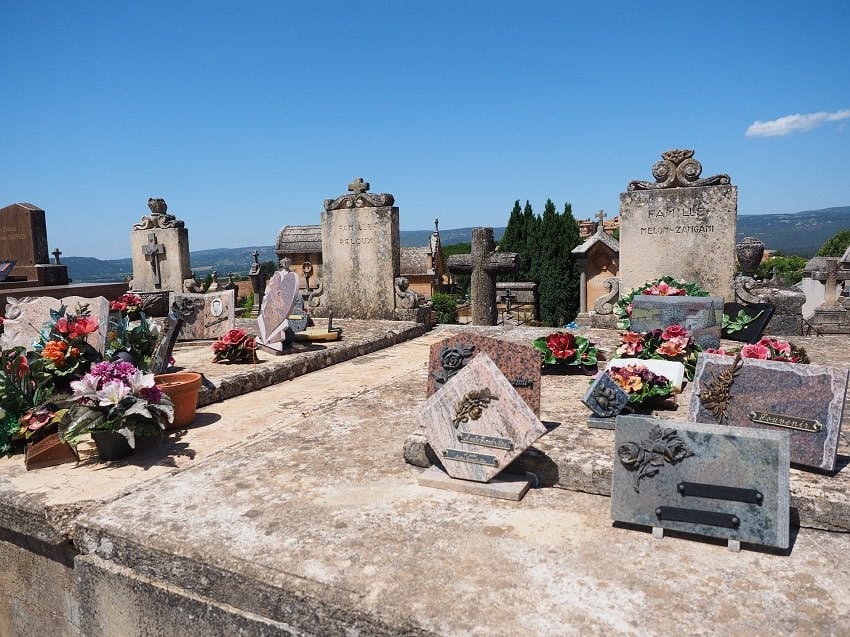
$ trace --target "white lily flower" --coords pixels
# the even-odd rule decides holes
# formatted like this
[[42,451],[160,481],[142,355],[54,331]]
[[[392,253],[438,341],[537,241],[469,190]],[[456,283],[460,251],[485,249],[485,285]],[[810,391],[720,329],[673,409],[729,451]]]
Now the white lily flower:
[[6,412],[1,406],[0,408],[0,420],[2,420],[6,418]]
[[117,405],[131,392],[130,388],[119,381],[110,381],[104,385],[102,389],[96,392],[96,396],[99,400],[99,406],[110,406]]
[[141,389],[153,387],[155,385],[154,374],[146,374],[140,370],[137,370],[133,375],[128,377],[127,380],[133,394],[137,394]]
[[74,394],[74,398],[89,398],[93,399],[97,397],[99,378],[91,374],[86,374],[81,380],[71,382],[70,386]]

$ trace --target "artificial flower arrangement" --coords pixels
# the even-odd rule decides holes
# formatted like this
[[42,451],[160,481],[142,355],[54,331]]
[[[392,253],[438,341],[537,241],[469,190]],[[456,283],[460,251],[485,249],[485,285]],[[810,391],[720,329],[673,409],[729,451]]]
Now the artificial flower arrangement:
[[734,356],[739,353],[744,358],[767,360],[806,364],[810,362],[805,349],[783,340],[764,336],[757,343],[749,344],[728,351],[722,348],[710,348],[705,351],[708,353]]
[[231,329],[212,344],[212,349],[214,353],[213,362],[222,363],[256,363],[258,359],[256,353],[256,340],[254,335],[248,334],[245,330],[239,329]]
[[534,340],[533,345],[541,354],[543,367],[571,366],[576,367],[595,367],[597,363],[598,350],[589,339],[567,332],[559,331]]
[[66,306],[62,305],[58,310],[50,310],[50,320],[45,323],[32,349],[45,360],[44,369],[55,377],[79,377],[86,373],[93,363],[100,359],[100,354],[87,341],[87,337],[99,329],[98,320],[91,316],[86,305],[79,305],[75,314],[68,313]]
[[93,366],[81,380],[70,383],[73,394],[66,412],[61,417],[60,431],[69,444],[76,445],[84,434],[96,434],[100,432],[113,432],[124,437],[131,448],[135,448],[135,439],[139,436],[160,436],[168,423],[173,421],[174,409],[170,398],[155,385],[154,375],[144,373],[129,362],[121,361],[108,362],[104,361]]
[[709,292],[701,288],[696,284],[675,279],[670,276],[664,276],[632,289],[629,293],[622,297],[614,307],[613,311],[617,318],[617,328],[622,329],[629,329],[632,307],[632,302],[635,295],[670,296],[708,296]]
[[154,352],[158,336],[158,332],[152,322],[142,314],[140,320],[131,325],[129,314],[122,312],[116,320],[110,320],[104,353],[105,357],[110,360],[120,358],[132,363],[144,371],[150,371]]
[[22,438],[21,434],[20,419],[27,411],[48,399],[54,391],[54,378],[45,368],[46,359],[32,352],[28,353],[24,347],[15,347],[5,350],[0,350],[0,455],[11,454],[14,443]]
[[672,325],[662,330],[658,329],[648,332],[640,333],[627,331],[622,334],[622,343],[616,351],[617,356],[624,357],[633,357],[643,359],[659,359],[677,361],[683,363],[685,367],[685,376],[689,381],[693,380],[697,358],[702,349],[694,340],[688,331],[680,325]]
[[114,301],[110,301],[109,306],[111,312],[117,312],[123,314],[121,315],[137,314],[141,311],[142,301],[141,297],[136,294],[127,292]]
[[628,395],[630,404],[641,404],[650,399],[664,399],[673,394],[673,386],[670,380],[662,375],[656,374],[643,365],[637,364],[632,364],[621,367],[615,366],[610,367],[604,372],[616,382]]

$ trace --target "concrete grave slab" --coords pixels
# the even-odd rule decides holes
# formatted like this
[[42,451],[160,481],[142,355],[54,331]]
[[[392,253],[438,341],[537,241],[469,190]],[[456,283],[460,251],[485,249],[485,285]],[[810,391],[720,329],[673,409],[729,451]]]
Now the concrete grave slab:
[[458,373],[442,389],[429,397],[417,413],[417,420],[424,429],[432,448],[451,477],[482,482],[486,482],[497,475],[547,430],[486,353],[481,352]]
[[470,361],[481,352],[486,353],[536,415],[540,415],[540,390],[541,368],[540,354],[530,345],[502,340],[471,332],[464,332],[444,339],[431,345],[428,366],[427,396],[431,396],[443,386]]
[[696,343],[704,349],[719,347],[724,303],[721,297],[635,295],[632,302],[632,311],[629,330],[636,332],[647,332],[678,324],[685,328],[691,335]]
[[235,327],[235,290],[223,290],[218,292],[206,293],[170,293],[169,298],[169,306],[183,321],[178,337],[179,341],[204,340],[213,340],[219,338]]
[[614,462],[611,501],[611,515],[613,520],[786,549],[789,545],[789,444],[788,433],[663,420],[633,416],[618,416],[615,433]]
[[665,376],[672,384],[675,391],[680,392],[682,391],[685,370],[683,364],[677,361],[673,361],[658,359],[616,358],[609,361],[606,365],[606,369],[613,367],[624,367],[630,365],[642,365],[654,373]]
[[[699,422],[716,423],[741,427],[787,431],[790,435],[791,462],[804,466],[830,471],[834,470],[844,404],[848,381],[848,370],[809,364],[788,363],[745,358],[735,365],[733,357],[702,353],[697,362],[693,391],[689,405],[689,419]],[[717,409],[722,409],[722,416],[717,418]],[[723,381],[731,377],[731,384]]]
[[109,301],[104,297],[91,298],[76,296],[68,296],[61,299],[46,297],[8,297],[5,312],[4,330],[0,338],[0,347],[8,349],[20,345],[30,350],[44,324],[50,320],[50,310],[57,310],[64,304],[68,313],[76,314],[78,306],[87,305],[90,315],[98,321],[98,330],[88,336],[88,343],[100,352],[104,352],[109,319]]

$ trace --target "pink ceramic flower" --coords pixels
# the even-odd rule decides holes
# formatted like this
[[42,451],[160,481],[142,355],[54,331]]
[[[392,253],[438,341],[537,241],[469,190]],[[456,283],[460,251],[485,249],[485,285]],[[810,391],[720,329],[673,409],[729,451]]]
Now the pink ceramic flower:
[[669,326],[662,331],[661,335],[662,339],[667,340],[675,338],[679,338],[683,337],[688,338],[689,334],[687,330],[680,325],[677,324]]
[[748,344],[742,347],[741,352],[741,356],[745,358],[749,358],[766,360],[770,358],[770,352],[769,348],[759,343],[754,344]]
[[643,339],[641,334],[636,332],[627,331],[622,334],[622,345],[618,350],[618,354],[632,356],[636,355],[643,350]]

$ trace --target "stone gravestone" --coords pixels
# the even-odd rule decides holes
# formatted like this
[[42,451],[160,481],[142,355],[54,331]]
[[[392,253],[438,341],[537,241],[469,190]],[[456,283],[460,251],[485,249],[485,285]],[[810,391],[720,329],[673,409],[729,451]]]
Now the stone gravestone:
[[45,211],[29,203],[17,203],[3,207],[0,211],[0,259],[16,261],[14,275],[10,278],[36,282],[40,285],[65,285],[69,283],[66,266],[57,263],[51,264],[49,260]]
[[455,273],[471,274],[472,325],[495,325],[497,320],[496,278],[498,274],[514,274],[519,266],[519,255],[515,253],[504,253],[495,251],[495,244],[492,228],[479,227],[472,230],[471,254],[461,255],[451,255],[447,260],[447,267],[450,272]]
[[393,206],[394,198],[391,194],[368,193],[369,184],[358,177],[347,189],[352,193],[324,201],[324,210],[321,215],[322,257],[322,286],[310,296],[321,297],[321,302],[314,300],[310,307],[325,316],[330,313],[339,318],[376,319],[394,319],[396,304],[395,280],[399,273],[399,209]]
[[109,301],[104,297],[89,298],[77,296],[70,296],[59,299],[48,297],[28,297],[18,298],[8,297],[5,312],[4,330],[0,337],[0,346],[4,349],[19,346],[31,349],[45,323],[50,320],[50,310],[57,310],[64,304],[69,314],[76,314],[78,306],[87,305],[90,315],[98,321],[98,330],[88,336],[87,342],[99,352],[104,351],[109,321]]
[[736,269],[735,244],[737,209],[737,187],[730,185],[729,176],[723,174],[699,180],[702,166],[693,158],[693,150],[671,150],[665,152],[652,170],[657,182],[631,181],[627,192],[620,195],[620,294],[624,295],[648,281],[667,275],[698,284],[712,294],[727,299],[733,299],[733,281]]
[[693,391],[689,407],[689,419],[700,422],[782,431],[790,434],[790,462],[827,471],[834,471],[849,370],[814,365],[753,359],[737,359],[727,356],[702,353],[697,362]]
[[451,336],[431,345],[429,358],[427,392],[428,397],[439,390],[480,353],[486,353],[538,417],[540,413],[540,389],[541,369],[539,352],[530,346],[487,337],[471,332],[466,332],[458,335]]
[[287,331],[290,327],[289,318],[296,296],[300,295],[298,277],[295,273],[288,271],[276,271],[269,280],[257,321],[258,331],[256,342],[260,348],[274,354],[282,354],[287,337]]
[[502,471],[547,430],[486,353],[479,353],[440,390],[429,397],[418,412],[418,421],[425,431],[430,444],[450,477],[479,482],[488,482]]
[[785,433],[662,420],[632,416],[618,416],[616,425],[611,504],[611,517],[617,521],[726,539],[732,548],[740,548],[740,541],[786,549],[789,544],[789,456],[788,437]]
[[140,222],[134,225],[130,235],[130,239],[133,268],[133,290],[142,293],[158,292],[163,293],[184,291],[184,281],[192,276],[190,266],[188,232],[184,222],[167,213],[167,206],[164,200],[151,198],[147,201],[151,212],[150,216],[143,216]]
[[208,293],[169,293],[169,307],[184,321],[177,337],[179,341],[217,339],[235,327],[235,290],[223,290],[218,292]]
[[592,411],[593,415],[588,420],[588,427],[613,430],[615,427],[614,418],[626,408],[628,403],[628,393],[624,390],[606,373],[599,373],[582,398],[582,402]]
[[704,349],[719,348],[724,302],[720,297],[672,296],[635,295],[632,302],[632,311],[629,329],[634,332],[647,332],[678,324],[688,331],[698,345]]

